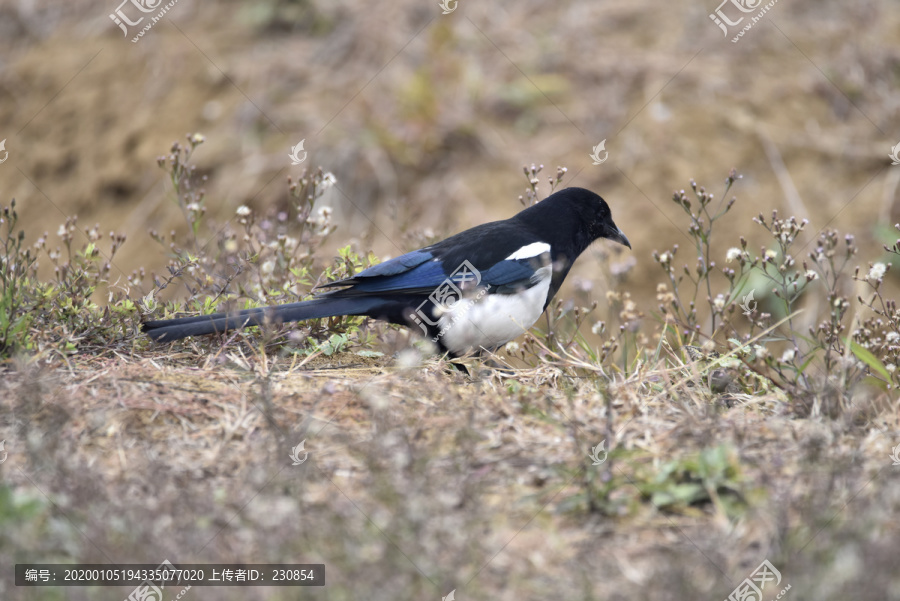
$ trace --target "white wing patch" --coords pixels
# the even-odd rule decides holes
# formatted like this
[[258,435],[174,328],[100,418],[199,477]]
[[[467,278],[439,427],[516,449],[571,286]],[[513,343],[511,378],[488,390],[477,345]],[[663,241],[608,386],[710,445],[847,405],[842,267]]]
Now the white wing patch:
[[549,244],[542,242],[537,242],[526,245],[520,248],[505,259],[506,260],[511,260],[526,259],[536,257],[542,254],[550,252],[551,248]]
[[[549,290],[553,269],[548,265],[537,270],[533,279],[536,283],[532,287],[510,294],[488,294],[482,299],[464,299],[454,304],[452,308],[439,318],[439,326],[444,333],[441,339],[445,347],[456,353],[479,348],[492,349],[502,345],[516,338],[531,327],[542,314]],[[543,245],[549,251],[549,245],[538,243],[522,248],[519,252],[528,248]]]

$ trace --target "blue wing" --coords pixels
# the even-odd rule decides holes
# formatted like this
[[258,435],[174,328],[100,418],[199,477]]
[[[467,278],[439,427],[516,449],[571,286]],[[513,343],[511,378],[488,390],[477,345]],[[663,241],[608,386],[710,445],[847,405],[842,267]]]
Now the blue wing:
[[368,268],[352,277],[321,285],[320,288],[347,286],[352,288],[340,292],[347,292],[351,290],[362,292],[373,292],[411,288],[426,287],[433,281],[435,286],[446,277],[439,262],[432,261],[433,255],[426,249],[421,249],[394,258]]
[[324,285],[322,287],[349,286],[339,294],[368,294],[386,292],[414,293],[431,292],[450,277],[455,281],[477,282],[480,286],[489,285],[492,293],[533,286],[532,278],[537,268],[534,258],[517,260],[504,260],[494,264],[483,270],[479,270],[472,265],[449,265],[437,258],[427,248],[412,252],[371,267],[350,278]]
[[540,264],[537,260],[533,259],[504,260],[497,263],[482,273],[482,282],[491,285],[491,293],[509,293],[524,288],[529,288],[536,283],[533,279],[536,271]]

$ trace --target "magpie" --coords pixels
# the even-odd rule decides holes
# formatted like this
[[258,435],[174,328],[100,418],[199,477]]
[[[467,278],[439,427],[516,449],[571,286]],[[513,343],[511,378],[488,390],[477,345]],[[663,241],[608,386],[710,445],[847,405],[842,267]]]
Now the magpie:
[[351,277],[319,286],[316,290],[331,289],[312,300],[225,313],[143,322],[142,329],[155,341],[170,341],[186,337],[217,333],[267,323],[282,323],[345,315],[366,316],[416,328],[454,358],[470,351],[494,350],[519,336],[536,322],[559,289],[575,260],[594,241],[603,237],[632,248],[628,239],[613,221],[609,206],[599,195],[580,187],[565,188],[506,220],[479,225],[431,245],[372,266]]

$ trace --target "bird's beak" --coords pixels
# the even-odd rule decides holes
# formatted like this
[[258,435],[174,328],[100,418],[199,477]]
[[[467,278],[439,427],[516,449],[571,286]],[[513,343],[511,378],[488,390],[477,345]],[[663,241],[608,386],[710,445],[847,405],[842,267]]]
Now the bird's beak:
[[628,239],[622,230],[616,226],[612,225],[609,229],[607,234],[605,237],[609,239],[617,242],[631,249],[631,245]]

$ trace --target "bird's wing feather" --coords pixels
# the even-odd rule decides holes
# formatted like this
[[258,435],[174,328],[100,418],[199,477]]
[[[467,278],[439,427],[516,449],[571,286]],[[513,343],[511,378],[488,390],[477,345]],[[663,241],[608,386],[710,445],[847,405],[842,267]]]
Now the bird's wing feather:
[[377,278],[401,274],[409,271],[432,259],[434,255],[426,248],[408,253],[370,267],[352,277],[341,280],[320,285],[320,288],[347,286],[354,285],[367,278]]
[[331,293],[343,296],[365,295],[386,292],[399,292],[412,294],[429,293],[458,271],[467,263],[481,274],[481,285],[490,284],[492,290],[497,287],[529,287],[535,270],[534,258],[503,260],[534,241],[534,237],[508,220],[480,225],[425,248],[408,253],[371,267],[350,278],[322,285],[321,288],[344,286],[348,288]]
[[540,258],[508,260],[501,261],[482,273],[482,283],[491,285],[491,293],[509,293],[519,290],[529,288],[537,283],[535,276],[537,270],[541,265]]
[[535,284],[534,277],[536,270],[541,266],[537,259],[531,259],[505,260],[492,265],[489,269],[475,273],[467,270],[463,271],[454,266],[448,269],[440,260],[433,260],[418,266],[408,271],[394,275],[362,278],[356,277],[348,289],[338,291],[334,294],[345,296],[367,295],[388,292],[399,292],[407,294],[429,294],[449,279],[462,288],[463,284],[487,286],[490,293],[507,293],[517,289],[528,288]]
[[368,274],[364,271],[351,278],[334,284],[347,285],[350,287],[333,293],[341,295],[364,295],[391,291],[392,292],[417,293],[431,291],[447,278],[443,265],[439,261],[431,260],[403,272],[383,275],[375,274]]

